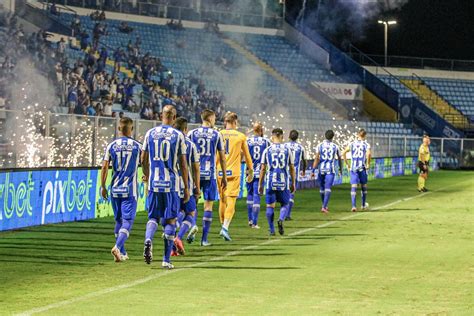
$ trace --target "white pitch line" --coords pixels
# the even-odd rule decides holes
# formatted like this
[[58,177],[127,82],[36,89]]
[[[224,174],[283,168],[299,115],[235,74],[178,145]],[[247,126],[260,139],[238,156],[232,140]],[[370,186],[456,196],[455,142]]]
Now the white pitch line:
[[[244,247],[237,250],[229,252],[222,256],[210,259],[206,261],[189,265],[176,269],[151,275],[147,277],[109,288],[89,293],[81,296],[36,308],[17,314],[15,314],[24,316],[36,314],[75,303],[121,290],[130,288],[154,280],[192,268],[203,266],[209,263],[237,255],[249,249],[254,249],[288,239],[291,239],[291,237],[301,235],[315,230],[333,225],[339,222],[348,220],[361,215],[370,214],[370,212],[359,212],[316,226],[297,231],[281,238],[270,239],[270,240],[254,245]],[[420,194],[397,200],[387,204],[371,209],[371,211],[375,211],[389,207],[397,204],[424,196],[433,192],[437,192],[450,187],[459,185],[467,181],[448,186],[441,189]]]

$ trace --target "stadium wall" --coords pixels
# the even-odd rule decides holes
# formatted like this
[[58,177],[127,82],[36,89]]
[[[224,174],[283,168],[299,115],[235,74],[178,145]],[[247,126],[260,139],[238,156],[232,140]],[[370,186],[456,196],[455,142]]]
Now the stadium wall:
[[[113,215],[110,200],[104,200],[100,195],[100,173],[98,168],[82,169],[43,169],[0,171],[0,231],[11,230],[25,227],[65,222],[86,220]],[[382,178],[415,174],[417,170],[417,157],[396,157],[392,158],[373,158],[369,179]],[[298,189],[308,189],[318,187],[316,180],[310,178],[311,171],[309,168],[305,176],[300,178]],[[145,202],[146,192],[144,183],[139,183],[139,191],[138,212],[145,211]],[[342,177],[336,177],[335,184],[348,183],[349,177],[348,170],[344,170]],[[241,198],[246,196],[246,188],[242,178]],[[434,170],[438,168],[438,163],[435,159],[431,164]],[[139,178],[143,175],[139,169]],[[110,186],[111,177],[108,178]]]
[[[420,77],[436,78],[443,79],[466,80],[474,80],[474,72],[460,71],[451,71],[432,69],[421,69],[405,68],[385,67],[386,71],[397,77],[411,77],[414,73]],[[379,67],[371,66],[364,66],[364,68],[374,74],[380,73]],[[386,74],[384,72],[380,74]]]
[[414,123],[421,127],[428,132],[430,136],[451,138],[456,139],[462,138],[464,136],[463,132],[459,130],[441,117],[417,98],[412,97],[410,98],[400,98],[400,121],[406,124],[410,124]]
[[[140,15],[121,13],[109,11],[105,11],[107,19],[111,19],[130,22],[144,23],[156,25],[166,25],[170,19]],[[220,31],[225,32],[231,32],[268,35],[275,36],[283,36],[283,32],[278,29],[245,26],[237,25],[219,24]],[[68,5],[67,8],[74,11],[81,16],[88,16],[95,10],[91,9]],[[187,21],[183,20],[182,23],[185,28],[203,29],[207,23],[203,22]],[[43,11],[43,4],[41,1],[31,0],[26,0],[29,5]],[[62,5],[58,4],[57,6],[61,11]]]

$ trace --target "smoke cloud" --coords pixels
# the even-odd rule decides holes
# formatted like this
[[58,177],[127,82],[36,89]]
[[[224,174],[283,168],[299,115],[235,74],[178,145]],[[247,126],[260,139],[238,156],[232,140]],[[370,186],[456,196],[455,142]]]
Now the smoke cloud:
[[315,29],[327,36],[341,41],[351,39],[359,39],[364,37],[365,29],[368,23],[372,23],[377,19],[381,18],[384,14],[398,10],[410,0],[318,0],[317,5],[310,10],[307,6],[306,0],[302,0],[301,6],[297,16],[297,20],[296,24],[298,28],[308,28]]

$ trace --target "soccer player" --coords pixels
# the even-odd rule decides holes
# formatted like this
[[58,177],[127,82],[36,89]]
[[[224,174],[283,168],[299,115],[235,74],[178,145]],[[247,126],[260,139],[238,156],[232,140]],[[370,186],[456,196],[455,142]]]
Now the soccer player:
[[[278,230],[280,235],[284,234],[283,222],[287,216],[291,194],[296,190],[296,176],[294,164],[294,156],[289,147],[282,144],[283,140],[283,129],[277,128],[272,131],[273,140],[274,144],[266,148],[262,156],[261,167],[259,182],[259,194],[263,195],[264,187],[263,183],[265,178],[267,188],[266,193],[266,203],[267,205],[266,214],[269,225],[269,231],[271,236],[275,236],[274,219],[274,210],[277,201],[281,204],[280,214],[278,222]],[[266,176],[267,165],[269,169]]]
[[[367,134],[364,129],[360,129],[358,133],[358,139],[350,144],[344,151],[342,155],[347,167],[350,172],[351,193],[352,205],[352,212],[357,212],[356,200],[357,188],[359,184],[361,185],[362,207],[363,211],[369,209],[366,203],[367,195],[367,184],[368,180],[367,171],[370,167],[371,157],[371,151],[370,146],[365,139]],[[351,153],[350,165],[347,157],[347,153]]]
[[133,129],[133,120],[127,117],[120,119],[118,128],[119,132],[119,137],[108,145],[105,152],[101,173],[101,194],[104,199],[108,199],[108,193],[106,185],[109,166],[112,165],[113,171],[111,189],[111,202],[116,224],[115,225],[115,230],[116,243],[111,252],[116,263],[127,260],[128,256],[124,245],[129,236],[136,215],[138,191],[137,186],[137,172],[141,150],[141,144],[131,138]]
[[153,258],[152,251],[152,244],[154,235],[161,220],[164,230],[163,238],[164,240],[164,253],[162,267],[168,269],[173,269],[174,267],[170,261],[170,257],[174,241],[176,230],[176,220],[180,207],[181,200],[179,196],[180,186],[180,176],[178,170],[178,165],[183,181],[183,202],[187,203],[190,197],[188,186],[188,173],[186,159],[186,148],[184,135],[179,131],[171,127],[176,119],[176,110],[172,105],[168,105],[163,108],[162,117],[162,125],[151,129],[146,133],[143,145],[142,160],[144,179],[148,181],[148,188],[149,192],[147,197],[146,204],[148,212],[148,220],[146,228],[144,251],[144,258],[146,263],[150,264]]
[[[185,234],[192,228],[190,232],[189,239],[197,233],[196,218],[197,206],[197,202],[196,202],[200,195],[200,175],[199,156],[195,145],[185,136],[186,152],[186,160],[188,168],[188,188],[194,191],[188,202],[181,201],[181,211],[184,212],[184,217],[177,237],[175,238],[174,243],[179,254],[184,255],[185,251],[182,241]],[[185,135],[187,134],[188,130],[187,124],[188,122],[184,117],[179,117],[175,122],[173,127],[180,131]]]
[[314,179],[317,171],[322,203],[321,213],[329,213],[328,205],[331,193],[331,189],[335,178],[335,161],[337,158],[339,165],[339,175],[341,175],[342,169],[342,158],[338,146],[332,142],[335,133],[331,130],[327,130],[325,134],[325,140],[316,147],[316,153],[313,165],[313,169],[312,178]]
[[240,192],[241,167],[242,157],[243,156],[248,167],[247,183],[253,179],[253,165],[248,146],[246,136],[242,133],[236,130],[238,123],[238,118],[237,113],[229,112],[225,114],[224,121],[225,129],[220,132],[224,141],[226,164],[227,169],[220,168],[220,164],[218,167],[219,171],[219,184],[225,173],[227,173],[227,185],[224,189],[220,184],[220,193],[219,214],[222,227],[219,235],[228,242],[232,240],[229,234],[229,227],[235,212],[235,204]]
[[[301,177],[305,175],[306,169],[305,151],[303,146],[297,142],[299,135],[298,131],[294,130],[291,130],[289,136],[290,141],[286,145],[290,148],[293,153],[294,157],[294,163],[297,180],[296,178],[296,185],[298,182],[298,177],[300,174],[300,165],[302,165]],[[284,220],[292,220],[291,215],[292,210],[294,203],[295,192],[292,192],[291,195],[289,207],[286,219]]]
[[254,135],[248,138],[247,141],[253,165],[254,179],[249,183],[247,183],[247,200],[248,218],[249,224],[252,228],[259,229],[258,220],[260,209],[260,196],[258,192],[259,176],[260,172],[262,155],[266,148],[270,146],[271,144],[269,140],[263,137],[264,131],[263,125],[259,122],[255,122],[253,126]]
[[[226,170],[226,165],[224,148],[224,144],[220,133],[214,129],[216,118],[215,114],[212,110],[206,109],[201,112],[202,126],[189,132],[189,139],[196,145],[198,153],[200,157],[200,184],[204,199],[203,230],[201,241],[201,246],[211,246],[208,240],[208,236],[210,229],[212,220],[213,202],[219,200],[217,181],[216,157],[217,155],[222,169]],[[220,183],[224,190],[227,185],[227,177],[225,173]]]
[[425,186],[425,181],[427,180],[428,176],[429,169],[430,151],[429,147],[430,143],[430,138],[428,135],[424,135],[423,138],[423,143],[419,146],[418,164],[420,171],[420,173],[418,179],[418,191],[421,192],[427,192],[428,190]]

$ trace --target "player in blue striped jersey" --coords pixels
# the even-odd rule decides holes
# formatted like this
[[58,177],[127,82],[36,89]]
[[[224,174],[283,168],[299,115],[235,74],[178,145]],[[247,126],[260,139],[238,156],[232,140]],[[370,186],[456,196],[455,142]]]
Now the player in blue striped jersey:
[[[186,160],[188,168],[188,188],[194,191],[187,203],[181,202],[181,211],[180,215],[181,223],[178,235],[175,239],[174,243],[178,254],[185,255],[185,250],[182,241],[186,233],[191,229],[187,239],[190,242],[194,241],[194,237],[197,232],[196,220],[197,214],[197,200],[200,196],[200,173],[199,156],[195,145],[189,138],[185,137],[186,151]],[[188,121],[184,117],[179,117],[174,124],[174,128],[180,131],[185,135],[188,133],[187,126]]]
[[[371,154],[371,148],[365,139],[366,139],[366,131],[362,128],[358,133],[358,139],[350,144],[344,151],[342,155],[350,172],[351,193],[352,207],[353,212],[357,212],[356,199],[357,188],[359,184],[361,185],[362,209],[365,210],[368,208],[366,201],[367,197],[367,185],[368,179],[367,172],[370,168]],[[347,155],[349,151],[351,155],[350,164]]]
[[263,137],[264,131],[263,125],[259,122],[256,122],[253,126],[254,135],[247,138],[247,141],[251,157],[252,157],[254,178],[252,182],[247,183],[247,200],[248,216],[249,226],[256,229],[260,228],[258,225],[258,219],[260,208],[260,196],[258,193],[258,188],[260,173],[262,155],[266,148],[270,146],[271,142],[267,139]]
[[[271,236],[275,235],[274,220],[274,210],[277,201],[281,204],[280,214],[278,222],[278,228],[280,236],[284,234],[283,222],[287,215],[291,194],[296,190],[296,176],[294,164],[294,156],[290,148],[283,143],[283,132],[281,128],[277,128],[272,131],[273,140],[274,144],[266,148],[262,156],[259,184],[259,194],[263,195],[264,189],[264,177],[266,182],[266,203],[267,205],[266,214],[269,225],[269,231]],[[266,173],[268,166],[268,175]]]
[[[306,168],[305,151],[303,146],[297,142],[299,135],[298,131],[295,130],[291,130],[289,136],[290,141],[285,145],[289,147],[293,153],[294,157],[294,163],[296,175],[296,185],[298,182],[298,178],[301,174],[301,176],[305,176]],[[291,196],[289,208],[286,220],[291,220],[291,214],[294,203],[295,193],[293,192]]]
[[328,205],[331,193],[331,189],[334,182],[336,172],[335,165],[335,161],[338,160],[339,166],[338,174],[341,175],[342,169],[342,158],[338,146],[332,142],[335,133],[331,130],[325,132],[325,140],[316,147],[316,152],[313,167],[312,177],[314,180],[316,173],[318,176],[322,206],[321,210],[324,214],[329,212]]
[[127,117],[123,117],[119,123],[119,135],[121,136],[109,144],[106,149],[101,170],[101,194],[104,199],[108,199],[108,191],[106,185],[109,166],[113,171],[112,180],[110,188],[111,202],[116,224],[115,229],[116,243],[111,252],[116,262],[127,260],[128,256],[124,246],[132,228],[136,213],[138,192],[137,171],[140,159],[141,147],[140,143],[131,138],[133,129],[133,121]]
[[[216,160],[217,156],[223,170],[226,170],[226,164],[225,149],[222,137],[218,131],[214,129],[216,118],[215,113],[211,110],[206,109],[201,114],[202,122],[202,126],[191,131],[188,134],[189,139],[196,145],[200,158],[200,183],[204,198],[203,231],[201,241],[201,246],[208,246],[212,245],[208,241],[208,236],[211,226],[213,205],[214,201],[219,200],[219,196],[217,184],[217,173]],[[227,174],[224,172],[221,183],[223,191],[227,186]]]
[[[146,206],[149,220],[146,226],[144,253],[145,263],[150,264],[153,258],[152,253],[152,241],[161,219],[161,222],[164,227],[164,252],[162,268],[171,269],[175,267],[169,262],[176,232],[176,221],[178,213],[180,209],[181,200],[179,195],[181,188],[181,176],[183,179],[183,203],[188,202],[190,195],[188,187],[188,173],[186,159],[186,148],[184,135],[179,131],[172,127],[173,124],[176,119],[176,110],[172,105],[168,105],[163,108],[162,117],[162,125],[151,129],[146,133],[143,145],[142,161],[144,177],[144,180],[148,181],[148,194],[146,202]],[[180,178],[179,169],[182,173]]]

